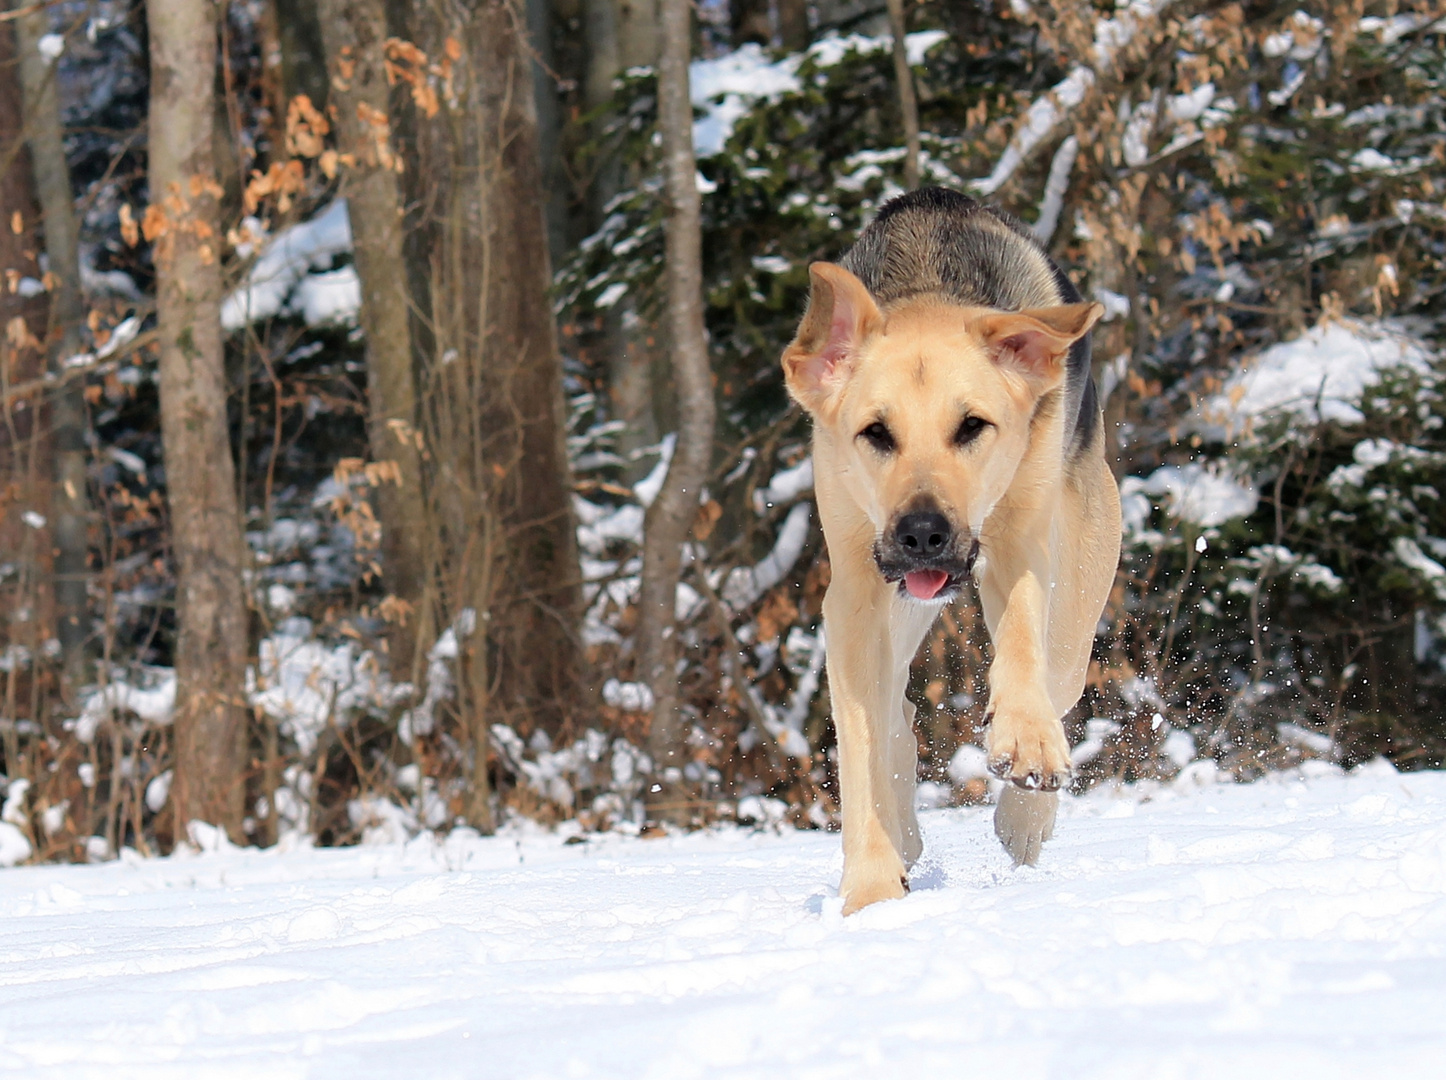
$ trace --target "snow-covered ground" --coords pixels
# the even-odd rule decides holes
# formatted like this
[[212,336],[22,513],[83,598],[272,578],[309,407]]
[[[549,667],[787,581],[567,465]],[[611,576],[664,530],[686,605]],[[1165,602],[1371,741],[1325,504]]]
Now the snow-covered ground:
[[1069,800],[1039,869],[1011,870],[991,834],[988,808],[926,812],[927,851],[910,896],[843,919],[833,889],[841,865],[836,834],[726,831],[648,840],[611,835],[566,845],[560,835],[532,834],[337,850],[225,851],[160,860],[0,870],[0,1070],[37,1078],[508,1077],[1048,1077],[1185,1078],[1439,1076],[1446,1057],[1446,773],[1397,774],[1381,762],[1345,776],[1324,765],[1254,784],[1102,791]]

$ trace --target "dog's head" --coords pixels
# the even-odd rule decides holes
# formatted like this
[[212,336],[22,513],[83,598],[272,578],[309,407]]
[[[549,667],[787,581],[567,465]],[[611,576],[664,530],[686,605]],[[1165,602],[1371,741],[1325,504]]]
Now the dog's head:
[[1012,312],[962,307],[940,298],[914,298],[882,312],[859,279],[839,265],[818,262],[811,267],[812,289],[807,313],[782,359],[789,392],[814,418],[820,445],[839,481],[868,516],[875,529],[875,559],[881,573],[915,599],[941,601],[952,596],[971,572],[983,521],[1009,489],[1044,415],[1036,415],[1048,394],[1063,384],[1069,350],[1104,312],[1099,303],[1083,303]]

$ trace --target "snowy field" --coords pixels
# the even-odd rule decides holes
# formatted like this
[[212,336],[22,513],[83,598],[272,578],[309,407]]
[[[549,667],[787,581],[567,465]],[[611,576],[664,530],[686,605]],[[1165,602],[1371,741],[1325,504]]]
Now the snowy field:
[[1446,1064],[1446,773],[1400,774],[1379,762],[1346,777],[1326,766],[1253,784],[1104,791],[1069,801],[1039,869],[1012,870],[991,834],[988,808],[925,813],[926,853],[910,896],[843,920],[834,891],[841,863],[836,834],[727,831],[647,841],[612,835],[572,844],[541,833],[341,850],[224,851],[159,860],[0,870],[0,1071],[31,1077],[494,1078],[1184,1077],[1437,1077]]

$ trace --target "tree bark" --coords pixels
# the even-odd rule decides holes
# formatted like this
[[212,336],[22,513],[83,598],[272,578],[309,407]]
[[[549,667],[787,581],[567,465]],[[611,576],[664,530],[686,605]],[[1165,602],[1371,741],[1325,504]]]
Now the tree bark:
[[904,5],[905,0],[886,0],[893,44],[892,48],[901,121],[905,137],[904,186],[907,190],[915,190],[919,184],[920,143],[918,109],[911,69],[907,57],[906,43],[907,23]]
[[771,41],[772,31],[769,0],[730,0],[729,7],[730,32],[732,43],[735,48],[747,43],[754,43],[767,46]]
[[639,66],[651,66],[658,63],[661,45],[661,5],[667,0],[614,0],[617,4],[617,18],[619,55],[623,70]]
[[656,816],[673,820],[684,818],[682,774],[684,739],[676,666],[675,601],[684,545],[698,510],[699,497],[710,463],[714,421],[714,402],[704,320],[701,245],[701,210],[692,137],[693,119],[689,88],[692,7],[688,0],[661,0],[662,50],[659,65],[659,122],[663,145],[665,212],[665,265],[668,341],[678,399],[679,427],[673,456],[663,486],[647,513],[637,631],[640,676],[651,687],[654,701],[649,747],[654,764],[650,803]]
[[472,782],[466,816],[480,830],[493,826],[486,766],[491,725],[507,723],[526,736],[539,729],[554,738],[569,735],[581,697],[580,582],[566,445],[562,369],[550,300],[551,272],[542,202],[533,83],[522,0],[465,0],[421,9],[418,34],[435,57],[450,38],[459,57],[452,73],[454,94],[444,96],[435,119],[418,121],[421,201],[428,205],[431,354],[426,361],[424,408],[434,476],[430,497],[436,521],[444,615],[459,627],[462,669],[458,705],[470,739]]
[[[631,297],[626,297],[605,315],[603,348],[608,364],[608,392],[611,417],[625,425],[617,439],[617,451],[627,460],[634,451],[657,444],[658,436],[654,398],[654,350],[647,345],[647,335],[637,317]],[[596,111],[612,99],[614,79],[630,68],[657,64],[657,0],[588,0],[586,12],[590,53],[585,86],[587,109]],[[623,190],[627,181],[625,165],[615,155],[599,163],[592,182],[592,227],[602,224],[609,201]],[[629,483],[642,478],[653,464],[645,458],[631,461],[623,476]]]
[[777,6],[779,35],[783,48],[791,53],[806,50],[812,41],[808,18],[808,5],[806,0],[778,0]]
[[[16,19],[16,39],[32,170],[42,209],[45,246],[52,283],[46,344],[52,373],[62,373],[65,359],[82,351],[85,309],[80,280],[78,234],[69,169],[65,156],[55,64],[40,51],[39,42],[49,30],[46,11],[37,11]],[[77,382],[55,392],[51,405],[53,467],[49,519],[54,556],[53,571],[56,631],[61,647],[62,695],[68,702],[88,679],[86,648],[90,634],[88,592],[88,504],[83,387]]]
[[[48,293],[26,296],[9,290],[8,279],[11,274],[37,281],[43,276],[39,263],[41,213],[26,146],[12,25],[0,22],[0,275],[0,384],[7,388],[41,379],[46,363],[43,341],[48,325]],[[0,603],[5,606],[4,646],[19,645],[37,656],[44,640],[52,635],[51,535],[49,525],[36,529],[22,517],[27,510],[48,515],[52,454],[48,431],[35,398],[23,397],[7,403],[0,424],[0,547],[19,572],[5,581]],[[3,735],[4,771],[13,777],[23,774],[14,724]]]
[[330,88],[338,150],[355,158],[355,164],[345,169],[341,192],[348,200],[355,263],[363,294],[360,318],[366,341],[369,411],[368,436],[373,459],[396,463],[398,482],[377,488],[378,515],[382,528],[383,579],[388,591],[412,609],[389,629],[390,667],[395,677],[417,683],[421,674],[415,634],[426,600],[428,565],[426,511],[407,291],[397,278],[403,262],[403,205],[390,133],[389,89],[384,68],[384,46],[388,36],[384,0],[319,0],[319,10],[332,77]]
[[145,225],[156,265],[163,450],[177,584],[178,637],[176,644],[175,774],[170,794],[179,838],[194,819],[225,827],[235,840],[241,840],[247,717],[242,685],[247,649],[247,613],[243,591],[244,551],[228,428],[219,305],[222,293],[218,259],[221,235],[212,145],[217,42],[214,6],[205,0],[154,0],[147,6],[151,67],[149,123],[150,199]]
[[551,264],[556,265],[566,258],[571,245],[566,179],[561,156],[562,117],[551,32],[554,6],[552,0],[525,0],[527,23],[527,43],[533,56],[531,70],[536,117],[539,175],[546,207],[545,215]]

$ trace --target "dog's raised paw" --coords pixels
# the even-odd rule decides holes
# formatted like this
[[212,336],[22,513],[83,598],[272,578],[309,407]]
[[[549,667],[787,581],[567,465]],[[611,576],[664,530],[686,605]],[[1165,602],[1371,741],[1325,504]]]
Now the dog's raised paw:
[[994,816],[995,833],[1016,866],[1037,864],[1044,843],[1052,837],[1058,806],[1058,794],[1054,792],[1032,791],[1016,786],[1008,786],[1001,791]]
[[1027,791],[1052,792],[1067,784],[1072,774],[1068,745],[1058,724],[1007,723],[1002,717],[990,731],[987,767],[993,775]]

